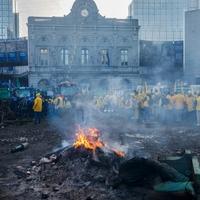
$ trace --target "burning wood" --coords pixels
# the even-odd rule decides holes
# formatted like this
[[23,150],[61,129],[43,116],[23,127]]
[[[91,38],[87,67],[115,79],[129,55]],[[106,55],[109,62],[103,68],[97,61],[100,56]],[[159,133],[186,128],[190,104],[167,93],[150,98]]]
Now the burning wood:
[[93,151],[94,154],[98,148],[99,148],[111,151],[115,154],[120,157],[124,157],[125,155],[125,153],[123,151],[117,150],[113,148],[109,147],[109,145],[105,144],[102,140],[101,142],[100,135],[101,135],[99,130],[95,128],[93,128],[83,129],[79,128],[77,134],[76,132],[76,137],[75,141],[73,145],[76,149],[81,148],[82,148]]
[[121,151],[114,149],[111,150],[119,157],[125,157],[125,153]]
[[76,139],[73,146],[76,148],[84,148],[89,150],[96,151],[97,148],[101,148],[105,146],[103,142],[99,139],[100,134],[99,130],[94,128],[84,129],[79,128],[78,132],[76,134]]

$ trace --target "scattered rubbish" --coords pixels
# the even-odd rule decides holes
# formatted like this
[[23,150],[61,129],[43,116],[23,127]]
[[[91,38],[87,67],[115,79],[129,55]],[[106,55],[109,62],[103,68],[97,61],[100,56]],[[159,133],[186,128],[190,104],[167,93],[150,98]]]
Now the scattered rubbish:
[[21,179],[22,178],[26,178],[27,175],[26,172],[25,168],[21,166],[17,166],[13,171],[13,172],[17,177],[17,178]]
[[49,197],[49,192],[45,191],[43,193],[42,191],[41,198],[44,199],[48,199]]
[[53,187],[53,191],[56,192],[58,192],[60,189],[58,185],[54,185]]
[[38,163],[35,161],[31,161],[31,165],[34,166]]
[[51,160],[45,157],[43,158],[41,158],[39,164],[44,164],[53,162]]
[[39,164],[45,164],[54,162],[59,158],[54,154],[49,157],[50,158],[45,157],[41,158]]
[[28,142],[28,138],[24,137],[20,137],[19,140],[19,141],[23,143]]
[[[40,154],[35,154],[28,158],[26,167],[22,168],[16,169],[14,173],[18,179],[16,180],[22,189],[26,188],[30,200],[33,194],[37,199],[55,199],[58,197],[61,199],[84,199],[90,200],[97,199],[99,194],[99,199],[140,199],[151,200],[145,197],[151,193],[160,196],[172,196],[178,194],[182,194],[184,200],[188,194],[195,198],[196,190],[196,184],[194,180],[194,174],[199,177],[198,158],[191,155],[187,155],[179,154],[173,157],[166,157],[158,151],[161,158],[157,162],[158,154],[150,153],[148,158],[144,158],[147,149],[142,150],[143,144],[143,138],[135,141],[134,137],[130,137],[132,140],[126,151],[125,145],[119,147],[119,148],[127,153],[121,156],[120,152],[116,152],[116,149],[107,149],[107,144],[102,145],[102,140],[99,146],[92,148],[87,148],[83,145],[90,141],[89,145],[96,145],[99,141],[97,136],[90,136],[84,140],[84,144],[78,146],[67,144],[61,146],[47,155],[46,152],[51,152],[49,148],[44,148],[45,152],[42,157],[38,158]],[[23,137],[18,137],[11,142],[14,144],[23,143],[20,145],[16,146],[12,152],[16,152],[21,151],[27,147],[23,142],[31,141],[31,143],[35,144],[30,138],[26,139],[27,135],[25,133]],[[118,146],[113,143],[111,144],[118,149]],[[170,156],[171,151],[165,153]],[[136,157],[140,152],[141,156]],[[155,138],[147,138],[150,139],[157,139]],[[192,163],[190,158],[193,158]],[[193,166],[196,166],[193,171]],[[173,200],[177,198],[170,198]],[[127,160],[129,158],[133,159]],[[157,198],[152,199],[156,200]]]
[[32,173],[29,171],[27,171],[27,175],[30,175]]
[[28,148],[29,144],[30,143],[25,142],[27,143],[23,143],[19,145],[12,149],[11,148],[11,153],[14,153],[22,151]]

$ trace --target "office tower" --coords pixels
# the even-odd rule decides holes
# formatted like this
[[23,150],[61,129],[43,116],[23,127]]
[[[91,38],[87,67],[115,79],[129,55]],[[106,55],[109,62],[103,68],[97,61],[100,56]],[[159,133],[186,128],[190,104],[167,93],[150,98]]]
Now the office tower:
[[199,5],[199,0],[133,0],[129,7],[129,17],[135,19],[139,19],[139,23],[141,27],[140,32],[140,40],[161,41],[178,41],[183,40],[184,30],[184,17],[185,11],[193,10],[198,9]]
[[190,83],[196,84],[200,85],[200,66],[199,68],[200,60],[200,53],[199,49],[200,43],[200,25],[199,21],[200,17],[200,9],[186,12],[185,21],[185,36],[184,55],[184,71],[185,79]]
[[18,14],[13,12],[13,1],[11,0],[0,0],[0,39],[6,39],[17,38],[19,35],[19,16]]

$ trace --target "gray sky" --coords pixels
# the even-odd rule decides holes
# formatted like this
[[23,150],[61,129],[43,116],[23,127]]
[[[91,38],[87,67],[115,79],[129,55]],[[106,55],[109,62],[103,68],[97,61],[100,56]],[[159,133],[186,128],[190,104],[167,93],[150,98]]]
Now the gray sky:
[[[28,16],[61,16],[66,15],[69,13],[72,6],[75,0],[17,0],[17,9],[20,14],[20,32],[21,36],[26,36],[27,34],[27,27],[26,25]],[[131,0],[95,0],[96,3],[98,7],[100,14],[107,17],[124,18],[128,17],[128,5],[130,4]]]

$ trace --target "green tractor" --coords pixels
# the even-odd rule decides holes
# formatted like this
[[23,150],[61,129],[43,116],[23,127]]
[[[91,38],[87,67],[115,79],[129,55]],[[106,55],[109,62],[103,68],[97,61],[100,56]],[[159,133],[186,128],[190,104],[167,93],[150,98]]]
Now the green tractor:
[[68,81],[64,81],[66,82],[60,82],[62,83],[58,84],[57,91],[56,93],[64,96],[65,97],[66,97],[71,100],[78,94],[79,90],[79,89],[75,83]]
[[28,87],[20,87],[12,90],[11,103],[11,108],[13,111],[17,116],[17,117],[22,118],[26,117],[27,118],[32,117],[32,108],[35,95],[36,91],[35,89]]

